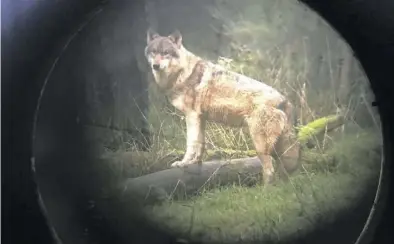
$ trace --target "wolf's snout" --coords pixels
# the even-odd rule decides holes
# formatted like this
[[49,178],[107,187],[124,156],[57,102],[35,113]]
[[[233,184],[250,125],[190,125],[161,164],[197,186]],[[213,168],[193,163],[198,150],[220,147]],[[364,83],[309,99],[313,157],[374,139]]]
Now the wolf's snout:
[[160,70],[160,64],[154,64],[153,63],[152,68],[157,71]]

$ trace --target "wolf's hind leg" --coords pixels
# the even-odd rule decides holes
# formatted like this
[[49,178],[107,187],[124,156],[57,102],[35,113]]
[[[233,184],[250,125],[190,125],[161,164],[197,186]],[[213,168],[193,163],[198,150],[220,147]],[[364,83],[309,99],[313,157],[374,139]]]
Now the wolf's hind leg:
[[206,122],[200,114],[194,112],[186,115],[187,136],[187,140],[186,142],[187,146],[185,155],[181,161],[177,161],[172,164],[171,167],[181,167],[190,164],[201,163],[205,147],[205,128]]
[[288,175],[292,173],[298,169],[300,165],[300,145],[293,130],[290,120],[287,126],[279,137],[277,142],[275,145],[275,149],[272,155],[275,159],[277,163],[280,170],[280,175],[282,179],[288,179]]
[[256,152],[262,164],[263,172],[262,172],[264,184],[268,184],[272,182],[274,178],[274,171],[273,160],[272,155],[275,149],[275,145],[277,141],[283,130],[285,121],[286,120],[285,115],[283,112],[274,108],[265,107],[259,111],[255,111],[252,115],[248,120],[250,134],[255,146]]

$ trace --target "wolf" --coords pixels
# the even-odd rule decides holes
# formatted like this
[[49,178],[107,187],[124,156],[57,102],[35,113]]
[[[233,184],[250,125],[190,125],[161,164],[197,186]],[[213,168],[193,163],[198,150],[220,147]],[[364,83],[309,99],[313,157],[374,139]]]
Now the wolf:
[[272,183],[275,170],[273,162],[277,162],[282,176],[286,176],[296,170],[299,166],[300,146],[295,137],[294,124],[294,109],[292,103],[280,92],[269,85],[246,76],[226,69],[219,65],[195,55],[184,47],[180,31],[176,30],[168,36],[163,36],[151,29],[147,30],[147,44],[145,48],[145,56],[153,74],[154,80],[160,90],[168,99],[171,104],[185,115],[187,134],[186,144],[187,148],[182,160],[173,163],[171,167],[181,167],[191,164],[201,164],[205,148],[205,130],[207,121],[219,123],[232,127],[248,127],[250,135],[253,141],[257,155],[262,164],[263,183]]

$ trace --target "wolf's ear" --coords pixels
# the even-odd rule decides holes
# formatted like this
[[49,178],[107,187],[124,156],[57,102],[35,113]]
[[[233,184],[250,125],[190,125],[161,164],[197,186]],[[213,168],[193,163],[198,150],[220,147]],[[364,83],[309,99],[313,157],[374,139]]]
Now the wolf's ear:
[[181,47],[182,43],[182,36],[179,30],[175,30],[169,37],[178,47]]
[[155,31],[153,29],[149,28],[147,31],[147,43],[151,42],[153,40],[158,37],[159,37],[159,34]]

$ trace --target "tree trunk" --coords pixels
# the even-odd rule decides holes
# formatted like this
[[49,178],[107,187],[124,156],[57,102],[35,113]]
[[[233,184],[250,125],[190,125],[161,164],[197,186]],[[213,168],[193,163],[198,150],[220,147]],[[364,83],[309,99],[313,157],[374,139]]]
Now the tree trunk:
[[342,44],[343,46],[343,60],[340,69],[339,78],[339,82],[338,97],[343,106],[344,105],[346,104],[348,99],[349,99],[350,83],[350,73],[352,66],[352,57],[353,59],[351,52],[347,46],[346,44]]

